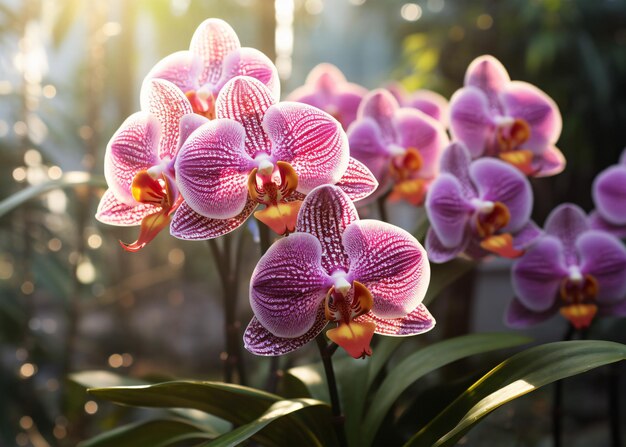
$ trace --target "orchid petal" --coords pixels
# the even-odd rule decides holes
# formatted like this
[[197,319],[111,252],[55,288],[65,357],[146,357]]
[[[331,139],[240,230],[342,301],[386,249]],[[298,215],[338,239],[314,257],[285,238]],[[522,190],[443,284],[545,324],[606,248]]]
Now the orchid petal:
[[348,167],[349,155],[348,139],[340,124],[336,120],[326,113],[309,105],[293,102],[282,102],[267,109],[263,122],[263,126],[273,143],[272,155],[274,159],[287,162],[292,166],[298,175],[298,191],[306,194],[316,187],[325,184],[333,184],[340,180]]
[[506,110],[506,114],[515,118],[520,118],[527,122],[531,129],[529,139],[523,143],[523,149],[529,149],[538,154],[544,151],[547,145],[556,143],[562,129],[562,120],[560,112],[555,102],[543,92],[529,83],[518,81],[512,81],[500,93],[501,100]]
[[626,249],[621,242],[613,236],[600,231],[590,230],[579,237],[576,242],[576,246],[580,254],[581,262],[581,272],[592,275],[598,281],[599,289],[597,298],[599,303],[614,303],[626,297]]
[[149,112],[156,116],[161,125],[161,139],[159,145],[158,153],[160,160],[168,156],[171,160],[175,157],[178,147],[180,128],[180,121],[183,115],[193,113],[192,108],[188,100],[178,87],[168,81],[160,79],[145,79],[142,85],[140,95],[140,102],[142,111]]
[[592,189],[593,199],[599,214],[607,221],[615,225],[626,225],[626,166],[622,165],[616,165],[608,168],[603,171],[595,178]]
[[233,231],[243,224],[257,207],[257,202],[249,200],[240,214],[234,217],[226,219],[215,219],[204,217],[193,210],[186,202],[182,202],[175,212],[170,225],[170,234],[177,238],[185,240],[204,240],[217,238]]
[[501,108],[497,95],[510,81],[509,74],[501,62],[491,55],[483,55],[473,60],[470,64],[466,72],[464,82],[464,86],[473,86],[481,90],[487,95],[491,108],[499,112]]
[[209,122],[209,119],[199,114],[191,113],[182,116],[180,120],[180,129],[178,147],[178,151],[190,135],[200,126]]
[[300,348],[316,337],[326,326],[328,322],[325,317],[324,310],[324,305],[318,307],[318,312],[313,326],[304,334],[298,337],[292,338],[282,338],[275,335],[262,326],[256,317],[253,317],[245,331],[244,336],[244,347],[250,352],[257,355],[266,356],[276,356],[286,354],[294,351]]
[[440,241],[432,227],[428,229],[425,244],[427,253],[430,261],[436,263],[445,263],[455,258],[460,254],[465,251],[470,239],[466,230],[465,235],[458,246],[448,247],[446,246]]
[[533,311],[541,312],[551,308],[558,296],[561,280],[569,274],[563,256],[563,247],[560,241],[552,236],[546,236],[542,238],[515,263],[512,270],[512,284],[518,298],[523,305]]
[[604,303],[599,307],[598,312],[598,316],[609,316],[622,317],[626,316],[626,298],[621,300],[613,303],[608,304]]
[[537,224],[531,220],[513,234],[513,248],[517,250],[523,250],[527,249],[536,241],[545,234],[541,228],[537,226]]
[[233,51],[227,55],[224,61],[223,73],[219,85],[220,88],[231,79],[237,76],[246,76],[254,78],[258,80],[268,88],[273,98],[278,101],[280,97],[280,81],[276,67],[266,55],[256,49],[246,47]]
[[462,143],[458,141],[454,141],[444,149],[440,161],[440,168],[441,172],[450,174],[456,178],[461,185],[464,197],[468,199],[477,197],[477,192],[474,187],[470,178],[469,171],[469,166],[471,163],[471,156],[466,146]]
[[167,56],[158,62],[150,71],[145,79],[155,79],[155,78],[167,80],[175,85],[184,93],[191,91],[197,90],[199,86],[197,80],[202,68],[200,60],[189,51],[178,51]]
[[309,73],[305,81],[305,84],[315,86],[318,90],[333,91],[336,86],[341,84],[347,82],[346,78],[339,68],[334,65],[327,63],[321,63],[314,67]]
[[331,111],[325,110],[333,115],[336,114],[336,118],[342,125],[344,129],[347,129],[351,123],[357,119],[358,108],[363,98],[368,92],[364,87],[353,83],[346,83],[341,85],[332,104],[330,106]]
[[355,321],[362,322],[373,322],[376,326],[375,333],[390,336],[408,336],[422,334],[432,329],[435,325],[435,320],[428,310],[423,304],[419,304],[413,311],[404,317],[393,319],[385,319],[378,317],[371,312],[363,315],[355,319]]
[[409,107],[417,109],[438,121],[444,125],[447,125],[448,109],[448,101],[441,95],[435,92],[428,90],[417,90],[411,94],[407,101],[400,104],[404,107]]
[[473,159],[482,155],[485,151],[488,140],[493,132],[494,125],[490,116],[487,96],[481,91],[474,87],[465,87],[454,93],[450,101],[450,129],[453,139],[462,141],[467,147]]
[[95,217],[99,221],[106,224],[120,226],[133,226],[141,224],[142,219],[150,214],[154,213],[158,211],[158,207],[148,204],[136,203],[136,205],[129,205],[118,200],[111,189],[107,189],[100,200]]
[[316,237],[307,233],[294,233],[287,238],[281,239],[272,245],[258,263],[252,275],[250,283],[250,304],[255,315],[261,324],[277,337],[294,338],[306,334],[316,322],[316,317],[320,306],[333,282],[321,266],[322,247]]
[[215,85],[221,77],[224,58],[231,52],[240,48],[239,40],[235,32],[225,21],[214,18],[210,18],[201,23],[195,31],[192,37],[190,45],[190,51],[203,62],[203,69],[200,75],[199,80],[200,84],[206,84]]
[[390,92],[384,89],[377,89],[372,91],[364,97],[359,107],[357,114],[358,118],[370,118],[376,123],[380,130],[383,139],[387,144],[397,140],[396,133],[392,120],[394,115],[400,106],[397,101]]
[[552,306],[546,310],[537,312],[527,308],[522,302],[515,298],[514,298],[507,308],[505,319],[506,324],[510,327],[515,328],[523,328],[540,323],[554,316],[558,311],[559,305],[558,301]]
[[276,102],[270,90],[262,83],[256,79],[244,76],[238,76],[227,82],[220,92],[216,102],[216,117],[221,118],[230,118],[242,124],[246,133],[246,150],[253,159],[259,153],[271,154],[271,144],[268,136],[261,125],[267,109]]
[[384,222],[373,220],[363,220],[354,222],[348,226],[343,234],[343,244],[350,261],[349,277],[353,280],[360,282],[371,292],[374,302],[371,312],[382,318],[401,318],[410,313],[424,298],[430,279],[430,267],[425,249],[414,237],[404,230]]
[[132,206],[136,204],[131,192],[132,181],[136,173],[158,163],[157,150],[161,134],[161,128],[156,117],[146,112],[137,112],[127,118],[110,140],[105,152],[104,172],[105,178],[109,187],[118,200]]
[[426,199],[425,206],[431,225],[432,230],[436,233],[438,239],[446,247],[451,248],[459,246],[464,238],[467,225],[471,215],[471,207],[464,195],[462,186],[456,178],[449,174],[443,172],[430,186]]
[[367,197],[375,191],[378,186],[378,182],[369,169],[363,164],[354,158],[350,157],[347,170],[335,185],[345,192],[352,201],[358,201]]
[[520,171],[509,164],[496,159],[484,158],[473,162],[470,167],[470,177],[478,189],[479,197],[484,200],[503,203],[508,209],[510,213],[510,219],[503,231],[517,232],[529,219],[532,210],[533,200],[532,190],[528,180]]
[[349,266],[348,258],[341,241],[341,236],[349,225],[358,220],[358,215],[355,207],[346,193],[336,186],[327,185],[318,187],[309,194],[304,201],[299,212],[296,227],[296,232],[303,232],[311,234],[320,241],[322,253],[322,265],[329,274],[339,269],[346,271]]
[[533,162],[533,167],[537,171],[532,175],[535,177],[547,177],[559,174],[563,171],[566,165],[566,160],[562,152],[557,148],[553,146],[549,146],[546,150],[539,155],[535,155],[535,159]]
[[578,236],[590,229],[586,214],[581,208],[573,204],[566,203],[560,205],[553,210],[547,218],[544,227],[546,233],[559,239],[563,247],[563,252],[566,264],[571,265],[578,264],[578,258],[576,245]]
[[389,175],[389,170],[390,154],[384,142],[379,128],[373,119],[366,118],[355,122],[348,130],[348,136],[350,151],[350,155],[365,165],[372,173],[381,185],[386,179]]
[[617,237],[620,239],[626,238],[626,225],[616,225],[612,224],[604,219],[602,217],[596,210],[590,213],[588,220],[592,229],[604,231]]

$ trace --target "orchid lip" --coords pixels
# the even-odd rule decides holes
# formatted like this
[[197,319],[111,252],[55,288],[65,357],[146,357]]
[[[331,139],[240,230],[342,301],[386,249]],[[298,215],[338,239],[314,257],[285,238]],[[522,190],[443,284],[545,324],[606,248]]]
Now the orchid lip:
[[474,209],[480,213],[485,214],[491,213],[493,210],[495,205],[494,202],[490,201],[483,200],[478,198],[473,198],[470,203]]

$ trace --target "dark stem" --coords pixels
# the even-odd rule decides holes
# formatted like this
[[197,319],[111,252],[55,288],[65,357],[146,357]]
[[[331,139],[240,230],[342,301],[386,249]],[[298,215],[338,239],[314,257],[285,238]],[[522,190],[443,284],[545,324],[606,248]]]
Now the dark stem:
[[611,442],[611,447],[621,447],[622,445],[621,427],[620,398],[620,387],[619,385],[620,377],[619,373],[620,363],[612,363],[609,367],[609,385],[608,389],[609,395],[609,408],[610,420]]
[[316,342],[322,359],[328,386],[331,403],[333,418],[333,423],[339,442],[342,447],[347,446],[347,442],[344,429],[344,418],[342,414],[340,404],[336,380],[332,363],[332,356],[338,347],[333,343],[327,344],[324,334],[320,333],[316,338]]
[[377,199],[376,202],[379,216],[380,220],[384,222],[388,222],[388,217],[386,207],[386,201],[387,195],[385,194]]
[[[563,413],[562,404],[563,380],[557,380],[554,385],[554,389],[552,413],[552,423],[553,447],[561,447],[561,443],[562,413]],[[568,341],[572,339],[574,332],[574,327],[569,323],[562,341]]]

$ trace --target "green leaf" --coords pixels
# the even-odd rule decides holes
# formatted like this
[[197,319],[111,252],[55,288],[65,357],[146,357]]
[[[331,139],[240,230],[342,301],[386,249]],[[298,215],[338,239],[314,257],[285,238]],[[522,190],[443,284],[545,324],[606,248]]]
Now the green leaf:
[[486,333],[466,335],[443,341],[423,348],[402,360],[384,380],[372,400],[369,411],[366,415],[363,424],[363,441],[366,445],[370,445],[387,413],[393,404],[404,391],[417,380],[427,374],[448,364],[466,357],[498,349],[513,347],[530,342],[530,338],[514,333]]
[[290,400],[284,400],[274,403],[262,416],[247,424],[243,425],[232,431],[221,436],[215,440],[204,444],[205,446],[218,447],[227,447],[239,445],[264,429],[269,425],[273,423],[277,425],[281,422],[283,427],[290,423],[300,427],[302,431],[299,433],[303,436],[298,439],[283,438],[283,445],[321,446],[329,444],[326,442],[322,443],[307,427],[300,425],[302,424],[299,420],[289,417],[297,412],[309,412],[311,417],[317,420],[327,420],[330,425],[331,417],[330,407],[326,403],[311,399],[292,399]]
[[462,394],[425,427],[407,442],[406,446],[452,446],[481,419],[500,406],[516,398],[552,382],[607,364],[626,359],[626,345],[612,342],[589,340],[587,341],[571,341],[551,343],[530,348],[506,360],[484,376]]
[[0,202],[0,218],[24,203],[43,194],[56,189],[64,189],[84,185],[89,185],[101,187],[106,187],[106,183],[103,176],[95,176],[86,172],[78,171],[65,173],[60,179],[52,180],[28,187],[8,197]]
[[150,383],[139,379],[125,377],[108,371],[100,370],[89,370],[70,374],[69,379],[86,388],[101,388],[119,386],[124,386],[145,385]]
[[443,289],[471,270],[476,264],[476,262],[457,258],[442,264],[435,264],[431,263],[431,277],[430,282],[423,304],[428,305],[440,294]]
[[202,428],[182,420],[166,419],[156,419],[154,420],[144,421],[127,425],[105,432],[79,444],[79,447],[133,447],[140,446],[163,447],[177,444],[182,441],[187,440],[199,440],[212,439],[216,436],[206,432]]

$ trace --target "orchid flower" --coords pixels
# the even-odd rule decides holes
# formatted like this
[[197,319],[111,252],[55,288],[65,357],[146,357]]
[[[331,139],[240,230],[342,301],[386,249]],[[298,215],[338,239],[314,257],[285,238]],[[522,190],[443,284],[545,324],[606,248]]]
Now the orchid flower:
[[274,243],[258,263],[252,275],[250,286],[250,302],[255,315],[245,331],[244,340],[246,349],[258,355],[281,355],[296,350],[317,336],[329,322],[337,326],[327,331],[326,335],[355,358],[371,355],[370,341],[374,333],[396,336],[405,336],[423,333],[431,329],[436,322],[422,303],[430,278],[430,268],[424,249],[416,239],[404,230],[384,222],[372,220],[359,220],[355,207],[347,195],[336,186],[325,185],[315,189],[306,197],[299,213],[295,233]]
[[141,225],[139,237],[134,243],[120,243],[128,251],[138,251],[154,238],[159,232],[169,224],[172,215],[182,201],[175,183],[173,160],[183,141],[192,131],[207,120],[193,113],[188,101],[176,86],[166,80],[148,79],[143,82],[141,93],[141,111],[133,114],[124,122],[110,140],[105,153],[104,173],[109,188],[102,197],[95,217],[103,223],[121,226]]
[[414,205],[422,205],[428,186],[438,174],[440,154],[448,143],[448,138],[442,125],[434,119],[416,109],[401,108],[392,94],[382,88],[369,93],[362,101],[357,114],[357,119],[348,130],[351,155],[369,168],[377,179],[380,185],[374,197],[381,196],[392,187],[391,200],[403,199]]
[[280,86],[277,70],[271,61],[261,52],[252,48],[241,48],[239,40],[233,29],[223,20],[211,18],[201,23],[193,34],[189,51],[179,51],[169,55],[157,63],[147,75],[148,79],[156,78],[168,80],[177,86],[186,96],[194,112],[211,119],[215,119],[215,101],[221,88],[233,77],[241,75],[254,77],[268,87],[275,99],[279,98]]
[[400,83],[394,83],[387,86],[387,88],[397,100],[401,107],[414,108],[430,116],[441,123],[445,127],[447,125],[449,110],[448,101],[441,95],[433,91],[425,89],[421,89],[408,93]]
[[287,97],[287,101],[296,101],[314,106],[328,113],[340,122],[345,130],[356,119],[357,109],[362,99],[367,93],[367,89],[356,84],[348,82],[343,74],[336,66],[326,63],[322,63],[313,68],[307,77],[304,85],[296,89]]
[[527,178],[518,170],[509,164],[493,158],[484,158],[471,162],[470,152],[459,142],[450,145],[445,151],[441,160],[441,174],[432,184],[426,199],[425,207],[431,226],[427,234],[426,245],[430,260],[439,263],[447,262],[462,252],[472,258],[481,258],[490,251],[504,257],[514,258],[523,254],[523,249],[541,234],[537,226],[529,220],[533,201],[531,186]]
[[626,150],[624,150],[621,156],[619,164],[607,168],[596,177],[593,183],[592,190],[592,194],[596,209],[590,216],[591,228],[607,231],[620,238],[626,238]]
[[543,321],[558,312],[576,328],[581,329],[588,327],[596,315],[626,315],[626,250],[620,241],[608,233],[591,229],[585,214],[577,205],[563,203],[549,214],[544,227],[546,235],[539,239],[513,266],[512,277],[516,297],[509,307],[506,319],[511,326],[522,327]]
[[186,140],[177,157],[175,165],[178,186],[185,200],[174,217],[170,231],[174,236],[184,239],[207,239],[214,238],[233,230],[243,223],[260,203],[266,206],[254,216],[279,234],[286,234],[294,230],[297,215],[303,196],[318,186],[324,184],[336,184],[346,190],[353,201],[368,196],[377,186],[376,180],[366,167],[349,156],[347,137],[338,122],[328,114],[312,106],[293,102],[276,103],[270,90],[256,79],[242,76],[233,79],[224,86],[216,101],[216,119],[201,126]]
[[498,60],[491,56],[486,55],[477,58],[471,63],[466,72],[464,86],[453,95],[450,102],[450,128],[454,140],[462,141],[468,148],[473,158],[484,156],[497,157],[512,164],[527,175],[540,177],[555,175],[564,170],[565,160],[562,153],[554,146],[561,132],[562,126],[562,119],[556,103],[542,91],[530,84],[519,81],[511,81],[505,68]]

